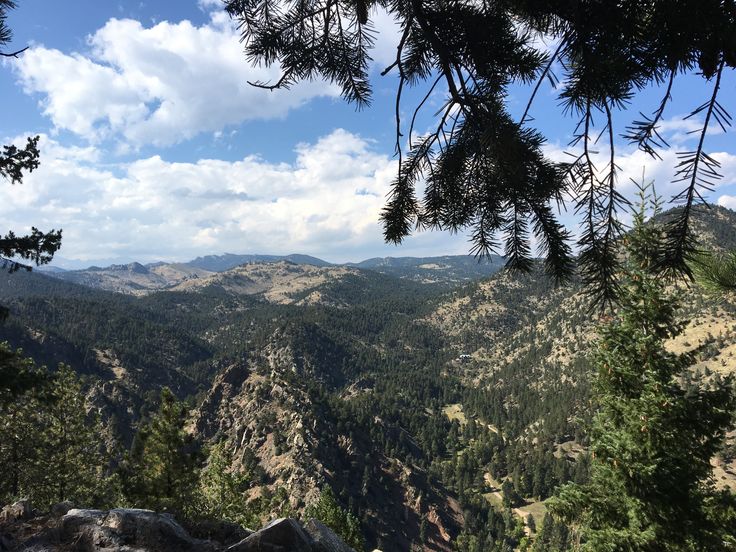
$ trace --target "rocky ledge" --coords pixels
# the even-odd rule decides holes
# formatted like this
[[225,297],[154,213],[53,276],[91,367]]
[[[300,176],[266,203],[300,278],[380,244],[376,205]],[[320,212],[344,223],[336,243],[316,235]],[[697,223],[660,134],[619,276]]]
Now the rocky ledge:
[[56,505],[47,513],[37,513],[27,501],[19,501],[2,509],[0,513],[0,552],[72,552],[254,552],[355,552],[333,532],[319,521],[311,520],[302,525],[298,520],[290,518],[277,519],[255,532],[227,522],[194,524],[187,531],[169,514],[137,509],[90,510],[73,508],[68,502]]

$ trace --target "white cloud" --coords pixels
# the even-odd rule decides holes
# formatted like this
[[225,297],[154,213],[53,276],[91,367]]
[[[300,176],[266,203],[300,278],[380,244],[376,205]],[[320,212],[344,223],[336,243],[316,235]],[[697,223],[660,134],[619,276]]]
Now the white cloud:
[[[686,142],[698,140],[700,136],[704,122],[701,117],[696,117],[686,118],[687,114],[681,114],[661,121],[658,125],[658,132],[667,140],[670,145],[677,147],[685,144]],[[719,125],[712,121],[706,133],[710,136],[723,134],[723,131]]]
[[[643,152],[635,148],[618,144],[616,152],[617,176],[618,188],[625,196],[631,200],[635,198],[637,188],[634,182],[641,182],[643,175],[646,181],[654,181],[655,187],[659,195],[666,201],[686,187],[688,182],[673,182],[677,166],[680,161],[677,156],[677,151],[673,148],[658,151],[662,159],[655,159]],[[736,183],[736,155],[726,152],[713,152],[709,154],[721,164],[720,173],[724,177],[716,182],[716,188],[722,188]],[[545,153],[551,160],[569,162],[575,159],[564,152],[575,150],[551,144],[544,147]],[[603,148],[591,156],[602,179],[609,163],[608,152]],[[710,200],[715,200],[710,193],[705,190],[700,191],[707,196],[711,195]]]
[[370,21],[373,25],[376,35],[374,46],[370,51],[370,55],[377,70],[381,71],[395,61],[397,53],[397,47],[399,43],[401,34],[401,30],[400,26],[393,16],[382,8],[378,7],[371,13]]
[[728,195],[723,194],[719,197],[717,201],[718,205],[729,208],[729,209],[736,210],[736,196]]
[[381,254],[406,255],[429,249],[436,251],[454,242],[453,252],[467,252],[467,245],[462,239],[449,241],[436,234],[414,237],[407,248],[390,248],[384,245],[378,217],[396,169],[395,161],[372,150],[368,142],[346,131],[339,129],[315,142],[298,146],[294,162],[274,164],[252,156],[233,162],[206,158],[192,163],[171,163],[157,156],[107,167],[96,164],[94,148],[63,147],[47,136],[42,136],[42,167],[27,176],[23,186],[0,186],[0,202],[5,208],[4,226],[22,232],[32,224],[43,229],[64,228],[62,257],[92,262],[101,259],[134,259],[144,261],[163,259],[187,260],[198,255],[227,252],[293,253],[305,252],[335,260],[353,260]]
[[[169,162],[158,155],[125,163],[103,165],[96,147],[65,146],[46,136],[42,136],[41,168],[27,176],[23,186],[0,186],[0,203],[5,207],[4,228],[22,232],[32,224],[42,229],[64,228],[62,257],[100,264],[100,260],[187,260],[198,255],[228,252],[286,254],[299,251],[338,261],[388,255],[400,256],[467,253],[469,247],[465,237],[436,232],[420,233],[398,248],[384,245],[378,217],[396,170],[396,160],[376,151],[371,142],[344,130],[337,130],[313,142],[298,145],[292,163],[272,163],[252,155],[236,161],[204,159],[194,162]],[[668,157],[658,166],[636,151],[621,154],[620,188],[632,199],[634,188],[626,183],[628,176],[639,177],[643,163],[647,168],[647,176],[657,178],[659,192],[665,195],[680,188],[666,184],[675,159]],[[724,184],[736,184],[736,156],[720,152],[724,167],[729,171]],[[724,185],[717,203],[736,208],[736,196]],[[567,213],[563,218],[573,229],[578,219]],[[550,156],[559,157],[561,150],[550,150]]]
[[[40,46],[29,49],[15,67],[20,81],[26,93],[40,94],[43,112],[51,119],[56,129],[69,130],[93,142],[111,138],[136,147],[143,144],[168,145],[188,139],[201,132],[215,132],[248,120],[280,118],[315,96],[338,96],[337,88],[321,82],[303,82],[291,89],[271,92],[251,87],[246,81],[275,81],[279,75],[279,68],[251,67],[245,59],[237,32],[222,10],[212,11],[210,22],[198,27],[187,21],[173,23],[164,21],[148,28],[132,19],[112,19],[88,38],[89,52],[71,54]],[[207,0],[201,6],[211,8],[214,1]]]

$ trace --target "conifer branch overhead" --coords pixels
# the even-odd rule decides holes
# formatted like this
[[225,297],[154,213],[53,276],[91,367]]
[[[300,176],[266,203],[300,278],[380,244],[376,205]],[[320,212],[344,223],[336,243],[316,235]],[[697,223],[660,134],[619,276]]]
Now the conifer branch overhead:
[[[510,265],[525,268],[532,248],[522,247],[521,224],[508,222],[525,216],[528,228],[538,228],[546,237],[546,265],[560,278],[572,262],[567,232],[554,231],[552,205],[571,189],[583,228],[579,265],[593,297],[606,304],[616,298],[614,241],[621,228],[616,219],[626,202],[617,189],[612,124],[642,90],[653,86],[663,88],[658,108],[630,123],[623,136],[654,158],[667,144],[658,129],[680,76],[696,73],[719,82],[724,72],[736,68],[736,13],[731,2],[712,0],[599,2],[590,0],[539,2],[472,2],[464,0],[306,0],[290,3],[265,0],[228,0],[225,7],[240,27],[248,59],[255,63],[278,64],[288,76],[283,85],[320,76],[343,87],[343,97],[361,107],[370,101],[369,50],[372,43],[371,20],[376,9],[388,12],[401,26],[394,60],[382,70],[384,75],[399,69],[395,105],[397,155],[401,166],[382,215],[386,240],[396,243],[419,227],[469,232],[473,253],[487,253],[506,237],[504,248],[514,253]],[[530,127],[534,102],[545,80],[553,80],[564,113],[578,117],[584,124],[575,131],[583,153],[571,163],[551,162],[542,154],[543,136]],[[716,177],[717,165],[701,145],[679,167],[690,184],[683,198],[687,206],[678,227],[673,226],[660,263],[662,270],[685,272],[687,224],[702,184]],[[414,138],[413,131],[428,98],[440,87],[446,88],[444,106],[435,114],[430,135]],[[608,134],[611,154],[605,176],[595,173],[592,148],[599,133]],[[532,89],[521,119],[510,116],[509,86],[522,84]],[[731,118],[715,97],[698,112],[726,129]],[[400,111],[410,96],[418,98],[412,107],[407,146]],[[538,36],[558,45],[552,53],[539,46]],[[603,113],[605,122],[600,128],[593,125],[592,114]],[[418,96],[406,94],[409,87],[422,87]],[[424,187],[424,199],[417,198],[418,187]],[[560,66],[559,81],[551,68]]]
[[716,79],[710,99],[690,113],[686,118],[694,117],[704,113],[704,121],[699,132],[699,140],[695,150],[677,153],[679,161],[673,182],[687,182],[687,187],[673,197],[672,202],[682,204],[682,209],[674,220],[669,223],[666,231],[668,235],[658,264],[663,271],[685,274],[692,279],[692,272],[687,262],[695,255],[697,250],[691,230],[691,214],[696,204],[707,204],[700,190],[712,191],[716,183],[722,176],[719,172],[720,163],[705,152],[705,139],[712,121],[716,122],[724,132],[731,123],[731,117],[718,101],[721,79],[725,65],[725,59],[719,64],[715,74]]
[[695,256],[690,263],[696,280],[699,284],[709,291],[720,295],[725,292],[736,293],[736,251],[731,251],[725,254],[721,254],[710,252],[703,252]]
[[11,57],[16,58],[22,53],[26,51],[30,47],[25,47],[21,49],[16,51],[7,53],[5,52],[0,52],[0,56],[5,57]]
[[545,79],[549,77],[553,65],[565,45],[565,39],[564,36],[553,53],[549,58],[549,60],[538,78],[534,88],[530,96],[524,111],[520,119],[519,126],[523,126],[527,122],[529,113],[532,106],[541,86]]
[[657,150],[669,147],[668,142],[658,133],[658,126],[663,116],[665,109],[671,98],[671,93],[676,72],[671,70],[665,92],[659,106],[651,118],[640,112],[642,119],[634,121],[627,129],[627,133],[622,136],[631,143],[636,144],[638,148],[652,157],[662,160]]

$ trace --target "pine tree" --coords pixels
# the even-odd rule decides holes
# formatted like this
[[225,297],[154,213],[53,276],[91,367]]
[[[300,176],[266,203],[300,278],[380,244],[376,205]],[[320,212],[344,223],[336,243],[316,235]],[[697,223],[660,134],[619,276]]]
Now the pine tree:
[[[42,232],[34,227],[29,235],[19,236],[10,230],[5,236],[0,235],[0,268],[6,268],[11,272],[21,269],[31,270],[31,266],[18,261],[18,258],[32,261],[37,265],[45,264],[51,261],[54,254],[61,246],[61,231]],[[12,184],[21,184],[26,173],[30,173],[39,166],[38,136],[27,139],[24,147],[20,148],[14,144],[2,146],[0,153],[0,176]],[[12,40],[12,31],[7,25],[7,12],[15,7],[13,0],[0,0],[0,48],[4,48]],[[9,52],[0,51],[0,57],[9,58],[16,58],[28,48]],[[8,315],[8,309],[0,304],[0,321]],[[2,376],[2,368],[0,368],[0,376]]]
[[598,410],[594,418],[591,440],[592,462],[588,484],[569,484],[561,488],[549,505],[553,514],[569,523],[580,549],[594,551],[676,551],[725,550],[736,543],[736,519],[733,514],[734,496],[714,490],[710,461],[720,447],[726,431],[731,427],[735,402],[731,378],[687,374],[693,362],[692,355],[671,353],[665,347],[665,341],[677,335],[684,325],[676,319],[678,302],[662,280],[651,273],[652,264],[660,245],[661,229],[652,223],[646,224],[643,205],[635,217],[633,230],[626,240],[627,257],[619,309],[614,319],[601,326],[596,353]]
[[49,384],[49,399],[47,408],[43,409],[40,445],[41,460],[38,464],[39,472],[35,477],[38,489],[33,495],[38,506],[68,500],[78,504],[99,505],[105,493],[105,465],[101,439],[102,427],[97,419],[87,415],[82,382],[70,367],[61,365]]
[[[44,508],[54,503],[67,500],[92,506],[100,506],[108,502],[109,486],[105,474],[105,464],[100,437],[102,426],[87,414],[82,383],[69,367],[62,365],[56,373],[45,378],[43,386],[31,388],[0,408],[0,463],[3,467],[3,476],[0,482],[0,497],[7,499],[23,496],[31,499],[35,507]],[[37,372],[30,361],[26,361],[25,368]]]
[[360,523],[353,515],[342,508],[337,501],[333,491],[328,484],[323,488],[318,500],[306,508],[304,514],[305,519],[315,518],[331,528],[338,535],[350,546],[359,552],[364,549],[364,540],[360,528]]
[[197,515],[198,505],[198,478],[202,460],[200,446],[184,429],[186,418],[186,408],[168,388],[163,388],[160,395],[160,406],[150,421],[139,430],[134,446],[120,470],[120,475],[126,500],[133,506],[149,508],[160,511],[168,511],[184,517],[191,517]]
[[144,450],[144,446],[148,436],[147,427],[144,425],[134,434],[130,449],[124,453],[121,461],[116,470],[115,474],[120,485],[120,494],[124,497],[124,501],[127,505],[143,507],[147,502],[148,495],[143,470],[144,461],[143,456]]
[[24,358],[20,352],[13,351],[4,343],[0,343],[0,366],[7,366],[7,372],[0,369],[0,466],[2,466],[2,477],[0,477],[0,503],[7,503],[29,492],[28,485],[32,476],[34,466],[38,459],[38,444],[34,436],[38,434],[41,423],[39,418],[41,401],[38,396],[40,388],[36,383],[42,380],[41,371],[37,369],[32,360]]
[[247,506],[245,493],[250,485],[250,474],[237,471],[232,469],[232,459],[226,451],[226,442],[221,442],[212,446],[209,453],[206,466],[201,472],[199,486],[202,499],[201,516],[213,519],[224,519],[248,527],[256,527],[259,523],[259,519],[254,509]]
[[[617,185],[616,125],[634,97],[653,87],[661,90],[650,115],[635,114],[623,136],[654,159],[667,144],[658,131],[683,74],[708,80],[707,98],[690,115],[703,121],[695,150],[680,152],[675,182],[683,186],[677,197],[684,207],[668,225],[658,260],[660,270],[690,273],[686,261],[695,252],[691,216],[702,195],[719,179],[719,162],[705,151],[707,130],[717,125],[725,131],[732,119],[718,100],[725,80],[736,66],[736,11],[731,0],[616,0],[465,2],[438,0],[305,0],[288,4],[271,0],[225,0],[226,10],[238,23],[247,58],[255,64],[277,65],[283,73],[275,83],[251,83],[268,89],[287,88],[299,81],[323,78],[342,87],[343,98],[361,107],[371,103],[370,48],[375,39],[371,20],[376,9],[387,11],[400,27],[396,40],[396,57],[381,74],[395,73],[395,148],[400,166],[382,216],[386,241],[398,243],[416,229],[467,230],[476,253],[505,252],[510,267],[527,270],[533,266],[532,236],[536,236],[547,272],[561,279],[570,275],[573,255],[569,236],[553,209],[571,190],[583,224],[578,261],[582,278],[595,301],[608,304],[616,298],[619,268],[618,241],[623,229],[616,212],[628,203]],[[571,162],[556,163],[544,156],[544,136],[532,126],[531,108],[546,80],[555,89],[564,113],[571,116]],[[530,94],[523,113],[514,117],[510,89],[528,85]],[[605,144],[605,166],[595,166],[594,151],[600,138]],[[432,115],[428,112],[434,94],[444,94],[443,106]],[[416,129],[432,120],[429,132],[417,136]],[[409,88],[419,88],[418,93],[404,94]],[[410,116],[402,119],[407,106]]]
[[32,360],[23,356],[22,351],[13,349],[5,342],[0,342],[0,408],[13,402],[35,387],[42,387],[47,374],[45,370],[37,368]]

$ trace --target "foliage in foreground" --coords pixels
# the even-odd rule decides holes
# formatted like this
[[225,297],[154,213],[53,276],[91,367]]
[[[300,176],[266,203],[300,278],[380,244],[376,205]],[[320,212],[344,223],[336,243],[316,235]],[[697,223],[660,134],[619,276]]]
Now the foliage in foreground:
[[183,429],[187,413],[183,404],[179,402],[167,387],[161,391],[159,409],[149,422],[141,427],[127,456],[120,471],[124,496],[133,505],[160,511],[168,511],[184,517],[190,517],[196,515],[197,503],[196,499],[199,470],[202,461],[200,445]]
[[736,292],[736,251],[731,251],[725,254],[711,253],[703,253],[697,256],[691,264],[697,281],[702,286],[708,291],[715,294],[730,293]]
[[304,519],[309,519],[313,518],[320,521],[330,528],[346,542],[350,546],[359,552],[364,549],[364,540],[360,528],[360,523],[355,517],[340,506],[335,497],[334,493],[328,484],[323,489],[318,500],[306,508],[304,514]]
[[736,520],[734,495],[715,490],[710,461],[719,449],[730,426],[736,401],[732,378],[693,373],[690,367],[695,362],[690,354],[675,354],[665,349],[665,341],[679,334],[684,326],[674,320],[679,301],[652,272],[653,257],[659,246],[660,230],[655,224],[644,225],[644,207],[636,214],[634,230],[626,239],[627,257],[619,310],[615,318],[601,327],[596,354],[598,411],[594,418],[591,439],[592,460],[590,481],[586,484],[566,484],[549,503],[552,513],[570,525],[576,549],[588,551],[673,551],[732,550],[736,545]]
[[[61,230],[57,231],[43,232],[33,227],[30,234],[20,236],[9,230],[5,235],[0,234],[0,268],[7,269],[12,272],[22,269],[30,271],[31,266],[18,261],[17,259],[29,260],[37,265],[48,264],[61,246]],[[39,136],[28,138],[24,147],[20,148],[14,144],[4,145],[0,149],[0,178],[14,184],[22,184],[25,174],[37,169],[39,165]],[[0,5],[0,55],[5,58],[15,58],[26,49],[13,52],[3,52],[2,48],[9,44],[12,38],[12,32],[7,23],[8,10],[15,8],[15,1],[3,0]],[[0,304],[0,321],[8,315],[8,309]]]
[[33,374],[42,384],[29,387],[21,394],[14,395],[13,400],[0,402],[0,465],[4,474],[0,479],[0,502],[4,503],[14,498],[25,497],[30,499],[39,509],[64,500],[71,500],[80,504],[108,504],[113,486],[105,476],[105,464],[101,441],[102,429],[96,416],[86,413],[82,383],[70,368],[62,365],[53,375],[35,367],[30,360],[23,359],[20,353],[11,353],[6,344],[0,344],[3,366],[8,359],[13,359],[11,366],[23,368],[23,373]]

